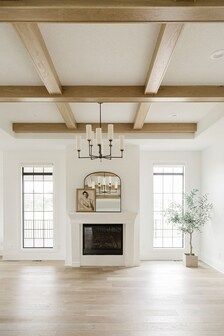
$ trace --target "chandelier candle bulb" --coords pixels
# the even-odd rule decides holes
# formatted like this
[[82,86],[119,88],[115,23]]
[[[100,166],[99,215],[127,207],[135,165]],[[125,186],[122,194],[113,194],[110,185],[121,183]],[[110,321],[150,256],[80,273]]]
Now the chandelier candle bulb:
[[92,126],[90,125],[86,125],[86,136],[87,140],[91,140],[92,130]]
[[[76,138],[76,143],[78,158],[83,159],[92,159],[90,160],[100,159],[102,162],[102,159],[111,160],[114,158],[118,159],[119,158],[123,158],[124,150],[124,137],[121,135],[119,139],[115,138],[114,142],[114,125],[109,123],[107,127],[109,131],[105,134],[102,130],[102,126],[101,111],[102,102],[99,103],[100,110],[99,127],[93,129],[91,124],[86,124],[86,137],[84,153],[88,153],[81,156],[82,140],[80,136]],[[120,149],[120,154],[113,154],[115,146],[115,152],[117,149],[118,139],[119,140]],[[101,188],[103,181],[96,181],[95,188]],[[113,186],[112,180],[110,180],[109,183],[110,188],[114,187]],[[92,183],[89,184],[93,187]]]
[[100,128],[96,128],[96,140],[98,145],[101,145],[102,143],[102,129]]
[[95,135],[93,130],[92,132],[91,130],[91,140],[92,144],[94,140],[94,135]]
[[114,127],[113,124],[108,124],[108,138],[109,140],[113,140]]
[[120,137],[120,150],[123,151],[124,149],[124,137],[122,134]]
[[77,136],[76,141],[76,148],[79,152],[81,149],[81,137],[79,136]]

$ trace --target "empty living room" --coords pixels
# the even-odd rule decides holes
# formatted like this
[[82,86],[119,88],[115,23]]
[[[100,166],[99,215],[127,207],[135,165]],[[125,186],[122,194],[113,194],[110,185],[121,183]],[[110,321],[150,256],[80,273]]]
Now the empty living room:
[[5,0],[0,2],[0,336],[224,336],[224,75],[224,0]]

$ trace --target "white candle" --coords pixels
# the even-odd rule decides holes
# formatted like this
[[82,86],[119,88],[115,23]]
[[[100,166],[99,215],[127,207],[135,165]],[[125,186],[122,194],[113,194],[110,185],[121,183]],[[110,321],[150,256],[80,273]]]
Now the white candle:
[[81,150],[81,137],[79,136],[77,136],[76,141],[76,148],[77,150]]
[[105,186],[106,184],[106,179],[104,177],[103,180],[102,184]]
[[91,131],[91,141],[93,144],[94,138],[94,131]]
[[124,150],[124,137],[122,134],[120,137],[120,150]]
[[86,136],[87,140],[91,140],[92,126],[90,125],[86,125]]
[[118,182],[116,180],[115,183],[114,188],[117,189],[118,189]]
[[96,128],[96,140],[98,145],[101,145],[102,143],[102,129],[100,128]]
[[95,183],[96,182],[92,181],[92,189],[95,189]]
[[113,135],[114,131],[113,124],[108,124],[108,138],[109,140],[113,140]]

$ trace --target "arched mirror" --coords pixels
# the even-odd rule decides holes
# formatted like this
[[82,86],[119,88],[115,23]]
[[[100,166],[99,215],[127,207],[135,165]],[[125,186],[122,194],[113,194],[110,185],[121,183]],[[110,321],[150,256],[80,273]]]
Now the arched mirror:
[[107,172],[95,172],[86,176],[84,180],[84,188],[90,188],[96,190],[96,212],[121,212],[121,181],[119,176],[113,173]]

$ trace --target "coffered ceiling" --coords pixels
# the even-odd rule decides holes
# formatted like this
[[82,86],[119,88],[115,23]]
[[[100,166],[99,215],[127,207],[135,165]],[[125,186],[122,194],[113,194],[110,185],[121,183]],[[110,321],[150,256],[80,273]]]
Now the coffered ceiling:
[[[154,133],[172,133],[179,132],[180,124],[190,124],[182,132],[194,134],[197,125],[213,114],[221,116],[224,109],[224,88],[222,90],[224,74],[224,57],[215,60],[210,57],[215,51],[224,49],[224,22],[184,22],[170,23],[163,20],[156,22],[128,22],[81,23],[73,22],[50,23],[40,19],[38,23],[16,23],[16,14],[10,22],[4,18],[4,5],[0,18],[0,39],[1,43],[0,58],[0,126],[6,131],[13,135],[12,129],[16,132],[27,133],[47,132],[47,128],[35,128],[36,123],[65,124],[68,129],[76,132],[87,123],[97,123],[99,119],[98,101],[105,101],[102,93],[97,93],[98,87],[116,86],[116,95],[112,87],[103,107],[103,123],[110,123],[123,124],[122,132],[130,131],[130,124],[141,133],[144,128]],[[76,93],[76,86],[89,86],[83,92],[91,92],[95,99],[86,97],[66,98],[67,87],[72,87]],[[167,86],[176,86],[171,95],[178,95],[179,99],[163,98],[162,103],[153,98],[163,95]],[[138,95],[129,94],[130,86],[140,86]],[[161,128],[148,126],[156,123],[168,125]],[[44,97],[48,96],[59,102],[47,102]],[[182,94],[177,91],[184,86],[190,86]],[[43,94],[36,91],[35,87],[43,87]],[[211,118],[208,127],[215,121]],[[21,125],[13,128],[12,123]],[[121,91],[127,87],[126,94]],[[204,6],[199,0],[197,5]],[[220,18],[212,21],[224,21]],[[208,85],[214,86],[210,91]],[[11,13],[15,10],[13,4]],[[17,93],[22,90],[22,96]]]

